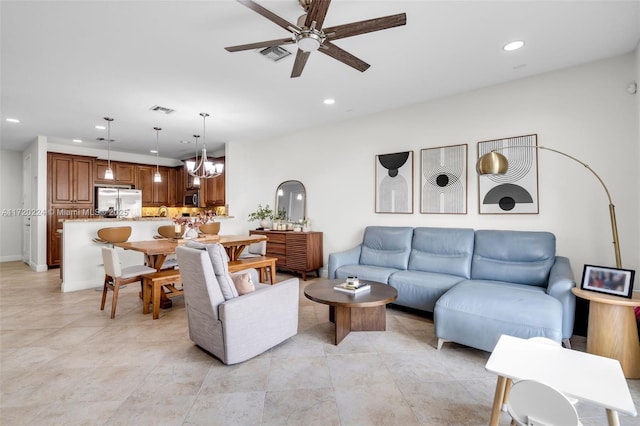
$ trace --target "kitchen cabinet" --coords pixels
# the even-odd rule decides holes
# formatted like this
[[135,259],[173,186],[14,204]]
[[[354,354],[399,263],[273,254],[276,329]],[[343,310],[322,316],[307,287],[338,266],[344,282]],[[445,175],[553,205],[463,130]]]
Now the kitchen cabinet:
[[[204,184],[201,192],[202,194],[203,200],[201,204],[208,207],[217,206],[223,206],[226,204],[225,189],[225,171],[224,168],[221,175],[216,177],[204,180]],[[225,157],[221,157],[212,159],[215,164],[220,163],[225,164]]]
[[136,175],[135,173],[136,165],[132,163],[115,162],[111,160],[111,166],[114,176],[113,180],[104,179],[105,172],[108,166],[108,161],[102,160],[95,160],[95,183],[106,184],[114,184],[135,186],[135,181]]
[[[183,167],[183,175],[184,183],[183,187],[185,191],[187,190],[200,189],[200,194],[199,207],[206,207],[223,206],[226,204],[225,181],[225,177],[226,167],[223,171],[222,174],[216,177],[207,179],[200,179],[200,185],[194,185],[194,177],[189,174],[186,164],[188,160],[192,161],[195,160],[192,158],[185,160],[185,164]],[[215,158],[208,158],[215,164],[220,163],[225,164],[225,157],[219,157]]]
[[49,205],[93,204],[94,200],[94,161],[93,157],[78,156],[54,153],[48,153]]
[[72,219],[89,218],[93,216],[94,208],[94,204],[60,206],[51,206],[47,218],[47,233],[48,237],[47,242],[47,264],[49,267],[60,266],[62,257],[61,246],[62,233],[57,231],[62,231],[62,223],[59,219]]
[[317,232],[272,231],[262,230],[251,230],[250,235],[264,235],[268,237],[266,252],[266,256],[277,258],[276,266],[280,269],[300,273],[305,281],[308,272],[315,272],[319,278],[321,269],[323,265],[323,232]]
[[156,172],[156,166],[142,165],[137,165],[136,170],[136,189],[142,190],[142,202],[143,206],[166,206],[170,205],[169,198],[170,189],[169,167],[160,167],[157,169],[161,176],[162,182],[154,182],[154,176]]

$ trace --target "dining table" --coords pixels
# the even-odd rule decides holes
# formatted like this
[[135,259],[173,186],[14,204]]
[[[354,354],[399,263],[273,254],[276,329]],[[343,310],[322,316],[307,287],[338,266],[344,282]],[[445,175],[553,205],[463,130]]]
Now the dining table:
[[[168,255],[173,254],[178,246],[186,244],[190,240],[186,239],[179,239],[159,238],[159,239],[140,241],[130,241],[114,244],[115,246],[128,250],[138,251],[143,253],[145,257],[145,264],[160,271]],[[203,243],[216,242],[222,245],[225,249],[231,262],[237,260],[245,248],[251,244],[262,241],[266,241],[267,237],[262,235],[221,235],[216,240],[209,237],[195,238],[191,240]]]

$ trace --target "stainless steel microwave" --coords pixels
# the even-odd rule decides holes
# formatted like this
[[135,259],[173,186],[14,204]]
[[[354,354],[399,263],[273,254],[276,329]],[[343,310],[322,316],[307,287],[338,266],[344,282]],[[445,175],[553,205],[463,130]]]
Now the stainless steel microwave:
[[200,192],[199,190],[188,190],[185,192],[184,201],[184,206],[199,207],[200,197],[199,198]]

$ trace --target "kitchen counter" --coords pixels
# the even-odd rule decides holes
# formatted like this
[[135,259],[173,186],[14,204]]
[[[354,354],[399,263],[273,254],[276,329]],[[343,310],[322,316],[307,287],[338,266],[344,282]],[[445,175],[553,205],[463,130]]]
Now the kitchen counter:
[[115,222],[131,222],[154,221],[171,221],[171,218],[165,217],[149,217],[127,218],[111,218],[95,217],[90,218],[80,218],[60,219],[59,222]]
[[[169,217],[149,216],[143,216],[145,217],[131,218],[104,218],[100,217],[86,218],[75,218],[59,219],[59,222],[124,222],[135,222],[154,221],[159,222],[166,221],[170,221],[173,219]],[[218,216],[214,217],[215,221],[234,218],[233,216]]]
[[[103,218],[83,219],[62,219],[63,232],[62,247],[62,278],[61,291],[66,292],[94,288],[103,286],[104,272],[101,250],[105,245],[92,241],[97,237],[97,231],[102,228],[124,226],[131,226],[132,232],[129,241],[139,241],[152,240],[159,226],[172,225],[171,218],[145,218],[131,219]],[[118,249],[118,255],[123,267],[144,264],[144,257],[142,253]]]

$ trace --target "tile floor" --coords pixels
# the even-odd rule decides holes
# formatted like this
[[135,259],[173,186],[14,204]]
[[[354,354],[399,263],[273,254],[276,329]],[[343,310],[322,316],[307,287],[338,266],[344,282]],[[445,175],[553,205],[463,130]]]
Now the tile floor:
[[[189,342],[183,299],[175,298],[173,308],[162,311],[158,321],[142,314],[137,284],[129,286],[121,293],[115,320],[109,320],[109,301],[105,311],[99,311],[100,293],[94,289],[60,294],[58,270],[35,274],[20,262],[0,263],[0,309],[1,353],[0,422],[3,426],[16,425],[421,425],[488,425],[496,377],[483,369],[490,354],[450,343],[436,352],[432,320],[396,309],[387,309],[387,332],[353,332],[337,347],[331,344],[333,329],[328,320],[328,307],[305,299],[301,288],[314,281],[301,282],[299,334],[257,358],[234,366],[226,366]],[[604,410],[580,403],[577,408],[585,426],[607,424]],[[640,380],[629,380],[629,384],[636,406],[640,409]],[[640,425],[640,418],[621,415],[621,425]],[[584,348],[584,339],[576,338],[573,347]],[[508,415],[502,414],[501,425],[509,424]]]

